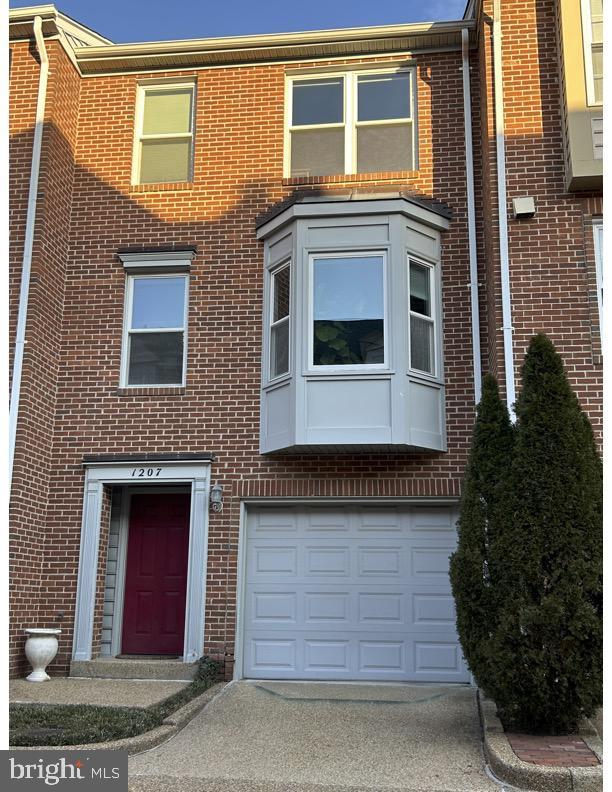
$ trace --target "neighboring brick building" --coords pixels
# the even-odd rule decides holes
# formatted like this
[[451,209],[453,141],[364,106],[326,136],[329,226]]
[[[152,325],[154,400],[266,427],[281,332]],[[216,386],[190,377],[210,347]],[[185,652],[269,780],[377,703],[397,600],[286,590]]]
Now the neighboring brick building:
[[[457,643],[447,565],[482,369],[496,374],[510,402],[529,337],[544,330],[554,341],[600,440],[602,415],[601,108],[598,0],[503,0],[475,0],[458,22],[117,46],[47,5],[11,11],[11,342],[14,448],[11,500],[11,669],[17,675],[25,669],[23,628],[61,626],[60,651],[50,672],[143,675],[143,656],[167,656],[163,674],[182,676],[203,652],[226,659],[226,674],[282,678],[466,681],[468,677]],[[533,212],[512,202],[532,197]]]

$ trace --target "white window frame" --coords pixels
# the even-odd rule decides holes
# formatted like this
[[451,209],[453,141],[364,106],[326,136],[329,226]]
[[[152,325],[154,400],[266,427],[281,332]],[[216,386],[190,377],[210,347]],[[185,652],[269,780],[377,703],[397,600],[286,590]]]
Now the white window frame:
[[[308,325],[307,336],[308,340],[307,359],[307,374],[358,374],[363,373],[389,371],[389,302],[387,293],[388,275],[388,255],[386,250],[374,249],[344,250],[340,249],[332,252],[310,252],[308,258]],[[382,257],[383,265],[383,328],[384,362],[377,364],[323,365],[315,365],[313,361],[314,347],[314,260],[341,258],[369,258],[378,256]]]
[[[350,71],[326,72],[306,72],[301,75],[286,75],[285,87],[284,161],[283,168],[284,178],[300,178],[299,176],[291,177],[291,140],[293,131],[320,129],[344,128],[344,173],[331,175],[357,175],[357,131],[359,127],[372,126],[409,125],[411,130],[412,160],[413,170],[418,170],[416,69],[411,66],[398,67],[373,68]],[[369,121],[358,121],[358,77],[397,73],[409,73],[411,118],[387,119]],[[344,121],[340,123],[303,125],[292,126],[293,106],[293,85],[297,82],[309,81],[317,78],[323,79],[344,78],[344,99],[343,103]]]
[[[189,274],[185,272],[175,272],[169,271],[161,273],[155,272],[149,273],[135,274],[128,272],[126,276],[126,288],[122,345],[122,357],[120,377],[120,387],[128,389],[133,388],[160,388],[185,387],[186,379],[188,333],[189,279]],[[174,383],[148,383],[128,384],[129,368],[130,338],[131,334],[155,333],[163,333],[166,332],[183,332],[183,347],[182,378],[180,382]],[[134,281],[141,279],[154,279],[172,278],[184,278],[184,301],[183,326],[174,328],[150,328],[133,330],[131,327],[133,303]]]
[[[188,175],[186,183],[193,181],[195,137],[196,81],[183,82],[152,82],[140,83],[137,88],[134,137],[132,163],[132,186],[154,184],[140,181],[142,140],[183,139],[191,139]],[[146,92],[157,92],[172,91],[178,89],[190,89],[192,93],[190,126],[192,131],[185,133],[169,133],[150,135],[143,135],[144,109]],[[170,179],[167,183],[173,183]]]
[[590,4],[590,0],[581,0],[581,10],[584,58],[586,86],[587,100],[587,105],[592,106],[602,106],[604,102],[595,100],[594,91],[594,78],[592,58],[592,49],[593,45],[592,38],[592,21]]
[[[410,371],[421,376],[436,380],[438,378],[439,362],[438,346],[439,342],[439,329],[438,304],[439,296],[437,272],[435,265],[412,255],[407,255],[407,274],[408,292],[407,296],[409,317],[408,326],[408,346],[407,351]],[[411,339],[411,320],[412,316],[431,322],[433,326],[433,338],[432,342],[433,352],[433,372],[427,372],[412,366]],[[412,310],[410,306],[411,290],[411,279],[410,266],[412,262],[427,269],[429,273],[429,280],[431,311],[431,317]]]
[[594,242],[595,263],[597,292],[597,296],[599,315],[600,335],[603,343],[604,329],[603,296],[604,281],[603,268],[603,219],[599,218],[592,221]]
[[[278,381],[286,377],[291,373],[292,359],[291,345],[292,341],[291,313],[292,299],[292,286],[293,274],[291,266],[291,259],[286,259],[269,270],[268,274],[269,282],[269,295],[268,334],[268,341],[267,368],[266,379],[269,383]],[[286,322],[288,325],[288,362],[287,371],[272,377],[272,329]],[[275,284],[275,278],[284,269],[289,269],[289,308],[287,316],[274,322]]]

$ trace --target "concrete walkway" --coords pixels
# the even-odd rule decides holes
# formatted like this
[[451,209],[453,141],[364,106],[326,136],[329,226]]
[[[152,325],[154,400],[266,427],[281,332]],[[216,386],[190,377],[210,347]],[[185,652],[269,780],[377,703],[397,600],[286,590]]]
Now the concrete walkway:
[[187,682],[148,680],[128,680],[65,678],[53,678],[45,682],[29,682],[25,680],[11,680],[9,684],[9,699],[11,703],[72,704],[84,704],[100,706],[116,706],[144,708],[157,703],[179,691],[188,684]]
[[397,790],[416,792],[477,792],[501,789],[485,774],[475,690],[469,687],[398,685],[249,682],[244,681],[230,685],[173,739],[130,760],[130,789],[134,792],[160,792],[179,789],[183,792],[277,792]]

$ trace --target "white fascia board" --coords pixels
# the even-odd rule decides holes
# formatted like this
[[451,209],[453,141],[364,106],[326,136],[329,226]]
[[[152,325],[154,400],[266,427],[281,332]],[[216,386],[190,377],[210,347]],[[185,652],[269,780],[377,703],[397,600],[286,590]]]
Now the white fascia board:
[[299,32],[222,37],[118,44],[107,47],[97,47],[77,48],[79,58],[118,57],[145,55],[159,55],[183,52],[256,49],[270,47],[317,44],[360,39],[369,40],[410,35],[423,35],[453,32],[458,32],[463,28],[471,26],[469,21],[445,21],[420,23],[322,30]]
[[450,220],[435,212],[403,198],[380,200],[341,200],[327,201],[323,198],[313,202],[294,204],[272,219],[258,228],[256,234],[258,239],[265,239],[272,233],[284,225],[296,219],[319,217],[344,217],[366,215],[378,215],[401,214],[425,225],[441,230],[447,230],[450,226]]

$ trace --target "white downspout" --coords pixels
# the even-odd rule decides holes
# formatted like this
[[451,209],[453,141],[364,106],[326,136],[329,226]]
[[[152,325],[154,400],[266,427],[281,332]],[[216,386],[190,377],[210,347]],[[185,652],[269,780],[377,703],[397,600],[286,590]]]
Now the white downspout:
[[21,280],[11,386],[9,417],[9,493],[11,487],[22,374],[27,314],[37,199],[39,175],[49,63],[42,30],[42,20],[40,16],[35,16],[33,26],[35,38],[40,60],[40,70],[30,177]]
[[504,359],[506,390],[506,400],[511,420],[515,422],[514,404],[516,396],[515,387],[510,277],[508,241],[505,148],[502,53],[501,14],[501,0],[494,0],[493,43],[494,73],[493,77],[494,89],[498,194],[499,232],[499,242],[501,277]]
[[471,316],[473,360],[474,392],[474,397],[476,405],[480,402],[482,381],[480,335],[478,280],[474,183],[472,127],[469,53],[469,31],[465,27],[462,31],[462,57],[465,151],[467,191],[468,247],[469,247]]

